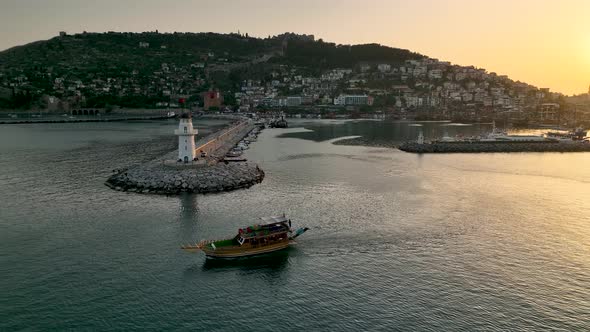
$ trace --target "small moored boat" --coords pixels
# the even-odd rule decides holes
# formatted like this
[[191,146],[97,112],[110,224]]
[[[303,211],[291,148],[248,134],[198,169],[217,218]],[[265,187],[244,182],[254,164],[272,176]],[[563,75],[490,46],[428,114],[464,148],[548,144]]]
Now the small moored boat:
[[226,155],[226,157],[239,157],[243,154],[242,150],[232,149],[234,150],[229,151]]
[[191,252],[203,251],[208,258],[233,258],[244,257],[268,253],[284,249],[288,247],[293,241],[296,238],[308,230],[307,226],[296,230],[291,229],[291,220],[283,216],[266,217],[260,218],[267,224],[258,224],[239,229],[238,234],[230,238],[219,240],[205,240],[193,245],[182,246],[181,249]]

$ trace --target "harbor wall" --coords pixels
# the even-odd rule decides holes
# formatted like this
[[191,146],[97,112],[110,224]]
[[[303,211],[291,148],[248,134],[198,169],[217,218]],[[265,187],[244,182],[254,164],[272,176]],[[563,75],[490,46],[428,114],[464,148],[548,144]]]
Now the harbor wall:
[[506,152],[590,152],[590,144],[586,143],[531,142],[513,142],[509,143],[487,142],[447,142],[419,144],[416,142],[403,142],[398,148],[403,151],[414,153],[485,153],[498,152],[502,153]]
[[201,142],[197,142],[196,147],[196,155],[198,156],[201,151],[205,152],[210,156],[214,158],[221,158],[235,145],[243,138],[254,129],[253,125],[246,121],[241,121],[236,124],[230,126],[210,135],[204,140]]
[[114,190],[150,194],[179,194],[184,192],[195,193],[211,193],[229,191],[249,187],[261,182],[264,178],[264,172],[257,164],[248,162],[228,163],[222,161],[227,152],[254,129],[254,125],[246,121],[241,121],[196,141],[198,154],[202,150],[208,153],[207,157],[190,163],[177,162],[177,150],[171,152],[162,157],[141,165],[136,165],[124,170],[118,170],[108,178],[105,184]]
[[250,187],[264,180],[264,173],[255,163],[245,163],[218,163],[214,165],[197,168],[173,168],[163,165],[157,165],[153,167],[135,167],[121,171],[111,177],[106,181],[106,185],[115,190],[148,194],[179,194],[184,192],[197,193],[211,193],[227,191]]

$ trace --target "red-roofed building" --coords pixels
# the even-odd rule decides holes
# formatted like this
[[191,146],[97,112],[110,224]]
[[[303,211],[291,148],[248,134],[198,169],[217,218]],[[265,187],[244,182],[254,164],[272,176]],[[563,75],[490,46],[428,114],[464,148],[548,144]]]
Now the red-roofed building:
[[214,107],[219,108],[222,106],[223,102],[223,98],[219,91],[209,91],[204,93],[203,92],[204,109],[205,111],[209,110]]

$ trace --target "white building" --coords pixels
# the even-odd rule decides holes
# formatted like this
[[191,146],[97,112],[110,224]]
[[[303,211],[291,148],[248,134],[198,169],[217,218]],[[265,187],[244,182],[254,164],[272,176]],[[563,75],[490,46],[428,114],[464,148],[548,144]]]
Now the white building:
[[180,120],[179,126],[175,133],[179,138],[178,155],[178,159],[185,163],[192,162],[196,158],[195,143],[194,139],[198,132],[198,130],[193,128],[192,119],[190,113],[185,113],[181,115]]
[[463,102],[469,102],[473,101],[474,97],[472,93],[467,92],[463,92],[465,93],[462,93],[461,98]]
[[334,81],[342,79],[346,76],[351,74],[353,70],[349,69],[335,69],[330,71],[323,74],[322,73],[321,80],[324,81]]
[[302,104],[302,97],[298,96],[290,96],[286,98],[286,103],[288,107],[299,106]]
[[334,105],[370,105],[370,100],[369,96],[365,95],[341,95],[335,98],[334,99]]
[[389,72],[391,69],[391,65],[387,64],[379,64],[377,67],[377,69],[381,72]]
[[443,71],[440,69],[433,69],[428,72],[428,77],[431,79],[442,79],[443,75]]
[[427,75],[428,73],[428,67],[424,65],[422,65],[414,68],[414,76],[418,77],[422,77]]
[[423,98],[422,98],[415,96],[407,96],[406,98],[405,96],[406,102],[406,106],[409,107],[419,107],[423,106],[424,102]]

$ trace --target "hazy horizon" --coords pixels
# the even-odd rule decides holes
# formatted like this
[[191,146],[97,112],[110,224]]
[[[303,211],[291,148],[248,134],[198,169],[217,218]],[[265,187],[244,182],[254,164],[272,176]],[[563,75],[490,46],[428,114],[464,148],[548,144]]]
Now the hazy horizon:
[[402,1],[369,0],[361,4],[352,0],[301,1],[294,3],[283,0],[226,1],[224,5],[203,1],[177,0],[173,5],[154,0],[104,1],[97,3],[88,1],[56,0],[51,3],[31,0],[3,0],[0,6],[0,50],[54,37],[62,30],[69,33],[118,31],[123,32],[138,32],[158,30],[162,32],[210,32],[227,33],[240,31],[254,37],[262,37],[288,32],[314,35],[327,41],[342,44],[378,43],[389,46],[406,49],[460,65],[472,65],[541,87],[569,95],[587,92],[590,80],[590,21],[583,16],[590,11],[590,2],[581,0],[566,0],[559,3],[547,0],[522,0],[517,3],[507,0],[485,1],[450,0],[446,1],[420,0],[409,3]]

